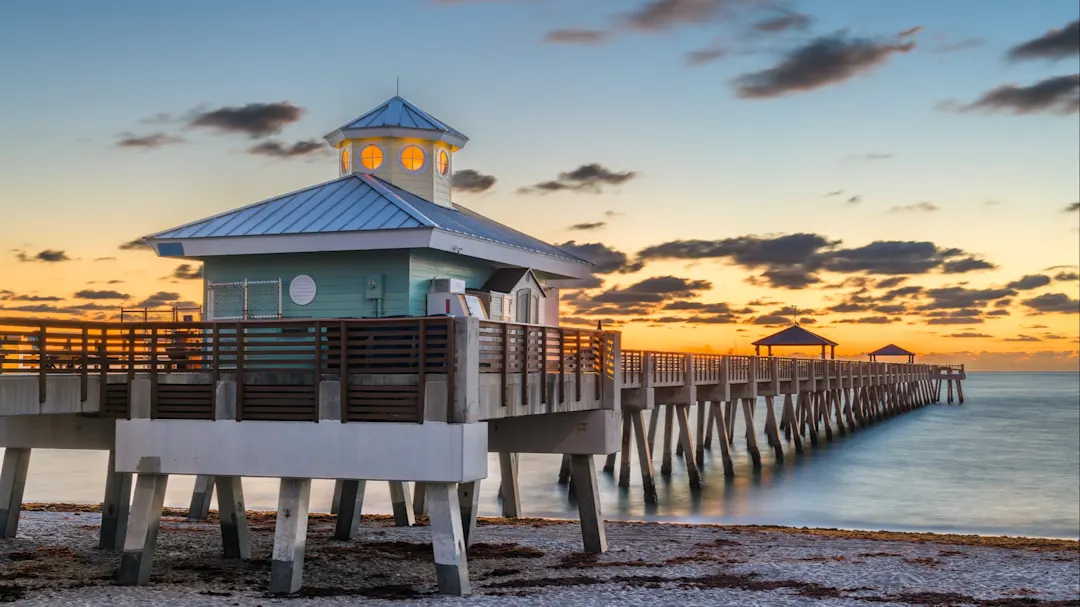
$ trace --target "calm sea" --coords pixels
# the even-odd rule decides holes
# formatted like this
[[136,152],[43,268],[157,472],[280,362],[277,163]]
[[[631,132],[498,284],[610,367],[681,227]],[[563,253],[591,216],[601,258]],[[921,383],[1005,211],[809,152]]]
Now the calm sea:
[[[604,516],[612,519],[788,525],[866,529],[909,530],[1079,538],[1080,529],[1080,375],[1064,373],[971,373],[964,385],[967,402],[962,406],[933,405],[892,419],[786,461],[782,467],[773,467],[771,454],[763,447],[764,471],[753,474],[739,427],[736,431],[736,479],[724,480],[718,449],[706,454],[702,491],[690,492],[681,462],[677,460],[672,477],[658,477],[659,507],[645,507],[636,463],[631,488],[619,489],[611,475],[600,474]],[[39,450],[32,455],[25,501],[100,503],[108,454]],[[520,483],[525,516],[576,517],[576,509],[563,486],[557,484],[559,456],[523,455]],[[244,479],[248,508],[275,509],[277,482],[271,479]],[[481,493],[481,515],[498,515],[498,462],[493,456]],[[390,513],[389,493],[386,483],[369,483],[364,512]],[[169,482],[167,506],[187,507],[194,477],[172,477]],[[328,512],[334,485],[330,480],[313,482],[312,510]]]

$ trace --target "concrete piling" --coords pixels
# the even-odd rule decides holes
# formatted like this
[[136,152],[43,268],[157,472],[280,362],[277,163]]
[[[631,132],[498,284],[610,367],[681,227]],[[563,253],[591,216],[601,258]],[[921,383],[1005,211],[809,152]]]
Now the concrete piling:
[[399,527],[415,526],[415,516],[409,486],[406,482],[400,481],[389,481],[390,491],[395,525]]
[[297,592],[301,588],[306,539],[311,479],[282,478],[280,483],[279,496],[270,574],[269,592],[277,594],[285,594]]
[[123,585],[146,585],[149,580],[167,485],[168,476],[160,474],[145,474],[140,473],[137,477],[118,575],[118,584]]
[[9,447],[5,449],[2,467],[0,471],[0,530],[3,534],[3,538],[16,538],[26,481],[31,450],[27,448],[15,448]]
[[214,476],[200,475],[196,477],[188,512],[188,521],[205,521],[208,517],[215,485]]
[[627,414],[631,417],[637,446],[639,465],[646,504],[657,504],[657,497],[655,479],[649,442],[645,430],[644,411],[635,411]]
[[463,535],[466,547],[471,546],[476,536],[476,532],[480,481],[458,483],[458,497]]
[[231,559],[249,559],[251,555],[248,525],[243,489],[240,477],[220,477],[215,477],[215,486],[217,490],[219,510],[219,520],[222,537],[224,558]]
[[689,482],[691,489],[698,489],[702,486],[699,472],[694,455],[693,437],[690,432],[688,413],[689,405],[679,405],[673,406],[676,410],[680,433],[679,442],[683,447],[683,451],[685,455],[685,463],[688,475]]
[[344,541],[353,539],[358,531],[361,520],[361,516],[366,489],[366,480],[340,480],[335,484],[336,490],[340,491],[338,495],[339,504],[336,515],[334,539]]
[[429,514],[430,518],[436,575],[438,587],[441,594],[463,596],[471,594],[464,535],[462,524],[458,490],[457,485],[449,483],[430,483],[427,489]]
[[130,510],[130,503],[133,475],[116,471],[116,457],[115,450],[110,450],[107,470],[105,494],[102,509],[102,520],[99,535],[99,549],[112,551],[122,549],[125,539]]
[[518,472],[518,454],[500,453],[499,457],[502,493],[502,516],[506,518],[517,518],[521,516],[521,501]]
[[585,553],[604,553],[607,549],[605,529],[601,511],[600,499],[593,455],[571,455],[574,475],[578,480],[577,495],[577,501]]

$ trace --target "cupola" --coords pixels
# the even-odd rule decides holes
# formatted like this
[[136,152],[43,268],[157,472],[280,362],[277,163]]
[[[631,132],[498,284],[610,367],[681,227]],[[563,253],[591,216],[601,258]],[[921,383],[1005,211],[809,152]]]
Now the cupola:
[[462,148],[469,140],[466,136],[399,96],[395,96],[377,107],[326,135],[325,139],[338,151],[339,174],[364,173],[370,174],[427,200],[446,207],[451,207],[451,179],[453,172],[453,153]]

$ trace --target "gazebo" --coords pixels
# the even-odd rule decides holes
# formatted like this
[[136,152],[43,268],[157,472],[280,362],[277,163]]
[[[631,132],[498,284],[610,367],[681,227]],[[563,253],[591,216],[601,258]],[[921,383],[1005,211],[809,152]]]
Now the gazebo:
[[831,348],[830,354],[831,358],[835,358],[835,347],[839,344],[805,329],[795,324],[787,328],[754,342],[756,356],[760,356],[760,346],[766,346],[768,356],[772,356],[772,347],[777,346],[820,346],[822,359],[826,359],[826,347]]
[[914,353],[893,344],[890,344],[879,349],[869,353],[869,360],[872,362],[876,361],[878,356],[907,356],[909,364],[913,363],[915,355]]

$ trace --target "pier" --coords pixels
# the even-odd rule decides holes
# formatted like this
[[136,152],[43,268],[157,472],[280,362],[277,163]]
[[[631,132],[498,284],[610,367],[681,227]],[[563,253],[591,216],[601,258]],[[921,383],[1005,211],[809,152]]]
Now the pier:
[[[789,440],[795,453],[907,410],[940,400],[942,382],[959,387],[964,368],[929,365],[622,350],[620,333],[441,316],[377,320],[296,320],[193,323],[101,323],[0,319],[0,332],[6,336],[0,378],[0,446],[6,447],[0,483],[0,525],[5,537],[15,537],[31,450],[45,448],[102,450],[110,453],[99,547],[120,552],[119,583],[148,583],[167,480],[173,474],[200,476],[193,502],[206,503],[213,487],[218,493],[223,556],[250,558],[241,476],[281,478],[270,592],[293,593],[301,586],[310,479],[339,480],[337,539],[349,540],[355,532],[367,481],[389,481],[399,525],[413,523],[409,505],[430,515],[437,581],[444,594],[469,594],[467,547],[475,539],[477,484],[487,477],[487,453],[499,453],[504,508],[520,516],[515,453],[563,454],[575,485],[584,551],[603,552],[607,548],[593,456],[621,453],[620,484],[629,484],[631,441],[635,444],[647,499],[656,500],[652,456],[660,414],[665,415],[661,472],[670,471],[673,443],[681,446],[692,486],[701,484],[697,466],[712,440],[721,446],[726,474],[733,474],[730,456],[736,415],[747,421],[746,443],[756,468],[762,463],[753,423],[759,399],[764,398],[765,443],[780,461]],[[688,413],[691,404],[703,404],[693,428]]]

